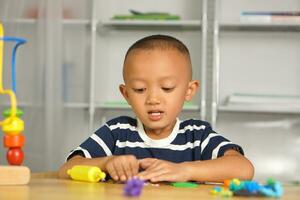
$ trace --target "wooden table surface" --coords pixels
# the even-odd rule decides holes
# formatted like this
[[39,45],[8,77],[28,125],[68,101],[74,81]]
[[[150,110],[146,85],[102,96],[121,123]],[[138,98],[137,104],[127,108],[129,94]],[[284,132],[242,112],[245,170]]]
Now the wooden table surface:
[[[127,197],[123,195],[123,184],[103,183],[91,183],[79,182],[68,180],[60,180],[55,177],[47,175],[33,174],[28,185],[16,186],[0,186],[0,199],[7,200],[13,199],[14,200],[25,200],[29,199],[38,200],[75,200],[79,199],[92,200],[100,200],[104,199],[115,200],[125,199],[154,200],[176,200],[195,199],[199,200],[216,199],[235,199],[233,200],[247,199],[244,197],[221,198],[217,196],[213,196],[208,192],[215,186],[211,185],[201,185],[197,188],[178,188],[168,185],[161,184],[158,186],[148,185],[144,187],[142,194],[138,197]],[[285,186],[285,193],[281,199],[286,200],[293,200],[300,199],[300,186]],[[262,200],[271,198],[251,197],[251,200],[257,199]]]

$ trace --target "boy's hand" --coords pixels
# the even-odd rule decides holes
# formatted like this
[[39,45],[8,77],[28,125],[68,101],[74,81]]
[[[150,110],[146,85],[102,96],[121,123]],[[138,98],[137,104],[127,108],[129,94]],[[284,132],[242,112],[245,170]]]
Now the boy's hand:
[[107,161],[105,166],[106,170],[115,181],[120,181],[118,180],[125,181],[129,179],[138,174],[139,169],[139,165],[138,161],[135,156],[131,155],[122,155],[120,156],[111,156]]
[[153,158],[147,158],[139,160],[140,167],[146,170],[138,174],[138,178],[145,180],[149,180],[152,182],[168,181],[169,182],[181,182],[188,181],[189,179],[189,172],[185,163],[174,163],[166,161]]

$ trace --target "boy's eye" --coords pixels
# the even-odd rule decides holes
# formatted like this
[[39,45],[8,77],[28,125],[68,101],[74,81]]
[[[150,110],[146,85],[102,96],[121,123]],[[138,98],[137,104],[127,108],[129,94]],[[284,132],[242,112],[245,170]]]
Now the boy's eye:
[[147,89],[145,88],[133,88],[134,92],[141,93],[142,93]]
[[166,91],[164,92],[169,92],[173,91],[175,87],[162,87],[162,90]]

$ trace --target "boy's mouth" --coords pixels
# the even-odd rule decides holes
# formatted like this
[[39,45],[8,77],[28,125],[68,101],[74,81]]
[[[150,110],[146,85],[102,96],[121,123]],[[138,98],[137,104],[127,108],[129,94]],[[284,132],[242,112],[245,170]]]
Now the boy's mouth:
[[163,112],[161,111],[149,111],[148,113],[149,119],[153,121],[157,121],[161,119],[162,118]]

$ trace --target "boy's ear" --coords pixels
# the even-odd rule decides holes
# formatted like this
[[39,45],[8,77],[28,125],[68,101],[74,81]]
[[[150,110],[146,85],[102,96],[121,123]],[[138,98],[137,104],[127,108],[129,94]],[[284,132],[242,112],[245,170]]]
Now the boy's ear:
[[195,80],[191,80],[193,81],[190,81],[188,87],[185,98],[186,101],[190,101],[192,99],[196,92],[200,84],[199,81]]
[[119,89],[122,95],[126,100],[128,103],[129,104],[127,91],[126,90],[126,86],[124,84],[120,84],[119,87]]

